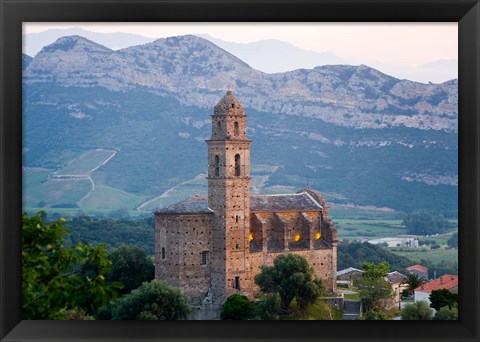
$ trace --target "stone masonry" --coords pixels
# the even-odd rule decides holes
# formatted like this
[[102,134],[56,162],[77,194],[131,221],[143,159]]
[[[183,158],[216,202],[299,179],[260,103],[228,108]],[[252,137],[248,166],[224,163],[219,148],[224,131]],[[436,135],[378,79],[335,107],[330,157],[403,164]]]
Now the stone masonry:
[[336,291],[336,254],[337,232],[328,215],[328,207],[321,193],[308,187],[295,194],[267,195],[250,195],[250,145],[252,141],[247,138],[246,117],[242,104],[229,91],[215,107],[212,117],[212,136],[206,141],[208,148],[208,196],[195,196],[155,212],[155,277],[166,281],[172,286],[180,288],[194,308],[194,318],[206,319],[218,317],[219,309],[228,296],[237,292],[252,297],[259,291],[253,280],[262,265],[271,265],[277,255],[288,253],[303,255],[308,260],[316,275],[323,279],[328,289]]

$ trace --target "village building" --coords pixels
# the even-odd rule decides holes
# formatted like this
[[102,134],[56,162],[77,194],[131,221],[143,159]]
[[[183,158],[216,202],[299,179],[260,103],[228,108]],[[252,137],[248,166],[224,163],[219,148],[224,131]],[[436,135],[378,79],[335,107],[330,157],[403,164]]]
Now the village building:
[[278,255],[292,253],[304,256],[314,270],[314,274],[323,280],[326,287],[334,293],[336,289],[337,246],[337,231],[328,215],[328,207],[324,198],[319,192],[308,187],[294,194],[264,195],[250,195],[250,141],[247,136],[247,116],[240,102],[229,90],[213,109],[211,138],[206,141],[208,148],[208,196],[194,196],[155,212],[155,278],[165,280],[169,285],[179,288],[188,299],[194,310],[193,318],[206,319],[219,317],[219,309],[227,297],[235,293],[241,293],[251,298],[260,291],[254,282],[254,276],[259,273],[261,265],[271,265]]
[[389,273],[385,276],[385,280],[392,286],[393,298],[393,300],[394,304],[398,304],[400,301],[402,291],[408,289],[408,284],[404,283],[407,279],[407,277],[403,274],[399,272],[395,271]]
[[417,265],[413,265],[406,268],[406,270],[408,273],[415,274],[420,278],[425,278],[423,279],[427,280],[429,279],[428,274],[428,267],[421,265],[415,264]]
[[361,278],[363,274],[363,270],[358,269],[353,267],[350,267],[345,269],[337,271],[337,285],[340,286],[340,283],[341,284],[347,287],[352,287],[354,281]]
[[413,237],[391,237],[387,238],[382,238],[370,240],[368,240],[368,243],[377,245],[381,245],[389,247],[419,247],[419,243],[417,238]]
[[418,287],[414,291],[414,301],[427,301],[430,305],[430,301],[429,297],[433,290],[446,289],[453,293],[458,293],[458,275],[452,275],[446,274],[436,279],[426,283]]

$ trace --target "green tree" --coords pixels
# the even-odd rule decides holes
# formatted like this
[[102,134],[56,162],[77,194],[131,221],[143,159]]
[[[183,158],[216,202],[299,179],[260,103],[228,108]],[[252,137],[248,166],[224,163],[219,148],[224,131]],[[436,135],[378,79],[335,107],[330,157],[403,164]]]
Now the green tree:
[[302,256],[293,254],[288,254],[284,255],[280,255],[275,258],[273,266],[261,265],[261,272],[255,276],[254,281],[264,293],[278,293],[281,301],[281,308],[283,312],[289,312],[291,303],[294,298],[301,307],[305,307],[314,302],[321,294],[322,285],[320,280],[314,279],[312,269],[308,264],[307,260]]
[[450,308],[454,307],[453,306],[458,304],[458,294],[452,292],[446,289],[440,289],[438,290],[433,290],[430,295],[429,297],[430,301],[430,306],[436,310],[440,310],[441,307],[447,306]]
[[251,319],[254,315],[254,306],[245,295],[237,294],[237,293],[228,297],[223,306],[221,313],[221,319],[226,320],[244,320]]
[[451,307],[451,308],[447,306],[441,307],[436,313],[433,319],[436,320],[458,320],[458,309],[456,305],[455,305]]
[[120,291],[120,294],[123,295],[129,293],[134,289],[138,288],[143,282],[153,280],[154,276],[154,266],[152,261],[146,254],[144,250],[137,246],[130,246],[124,245],[107,254],[112,263],[110,270],[106,275],[107,281],[119,281],[125,285]]
[[164,281],[156,280],[149,282],[144,282],[141,286],[134,290],[129,294],[123,296],[113,305],[112,316],[112,320],[182,320],[188,318],[191,311],[186,299],[181,293],[179,289],[169,287]]
[[373,279],[376,278],[383,278],[387,275],[389,271],[389,267],[388,263],[384,262],[377,264],[365,262],[361,264],[363,272],[362,277]]
[[451,248],[458,248],[458,233],[454,233],[451,238],[447,240],[447,245]]
[[[22,217],[22,309],[23,319],[68,319],[68,310],[77,310],[87,315],[94,314],[101,305],[105,304],[117,296],[117,289],[121,287],[121,283],[115,282],[107,284],[105,280],[105,275],[111,263],[106,257],[106,252],[103,246],[94,247],[79,243],[72,248],[65,247],[63,238],[68,232],[61,223],[66,221],[62,218],[48,225],[43,222],[41,217],[45,217],[45,212],[41,212],[29,218],[25,213]],[[93,267],[97,270],[93,276],[87,276],[85,271]]]
[[279,295],[269,295],[262,301],[257,305],[256,310],[256,316],[263,320],[278,320],[280,317],[281,309]]
[[426,283],[428,281],[423,277],[419,277],[418,274],[412,273],[407,273],[406,276],[406,280],[402,283],[407,285],[409,285],[408,286],[407,290],[409,294],[413,294],[415,289],[420,286]]
[[401,316],[402,320],[432,320],[432,312],[427,301],[419,301],[414,303],[406,305],[401,311]]
[[385,308],[387,301],[392,297],[392,287],[384,278],[387,274],[389,270],[389,265],[384,262],[379,264],[367,263],[362,263],[363,272],[362,277],[354,281],[355,286],[359,288],[360,297],[361,297],[364,305],[364,309],[369,310],[379,311]]
[[409,234],[422,235],[431,235],[439,233],[445,232],[450,226],[449,222],[441,215],[434,215],[428,212],[422,211],[414,212],[406,215],[401,223],[408,229]]
[[388,318],[386,314],[384,312],[380,311],[369,310],[363,315],[363,319],[366,320],[387,320]]

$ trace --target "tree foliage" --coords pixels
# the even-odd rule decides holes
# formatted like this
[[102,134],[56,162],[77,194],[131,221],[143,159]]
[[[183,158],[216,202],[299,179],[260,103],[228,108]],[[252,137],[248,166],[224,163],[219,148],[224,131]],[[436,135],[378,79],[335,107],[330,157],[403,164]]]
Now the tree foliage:
[[264,320],[279,320],[281,312],[280,300],[278,295],[268,295],[265,299],[258,304],[256,308],[256,315],[259,319]]
[[378,278],[383,278],[387,275],[389,271],[389,267],[388,263],[384,262],[377,264],[365,262],[363,263],[362,264],[362,268],[363,272],[362,277],[373,279]]
[[430,295],[429,297],[430,301],[430,306],[436,310],[438,311],[441,308],[446,306],[450,308],[458,304],[458,294],[452,292],[446,289],[440,289],[438,290],[433,290]]
[[338,244],[337,251],[337,264],[339,270],[350,267],[361,268],[363,262],[366,262],[378,264],[384,262],[388,263],[391,270],[401,271],[403,269],[411,265],[411,261],[407,258],[395,254],[383,247],[367,243],[354,242],[350,243],[342,242]]
[[[24,319],[68,319],[71,310],[77,310],[87,316],[96,312],[99,307],[117,296],[117,289],[121,287],[119,282],[106,283],[105,276],[111,263],[106,257],[106,252],[103,246],[91,246],[79,243],[72,248],[68,248],[64,245],[63,238],[69,231],[62,226],[63,217],[47,226],[41,219],[46,216],[42,211],[31,217],[23,214],[22,221],[22,310]],[[85,271],[89,269],[96,269],[95,273]]]
[[237,293],[228,297],[224,304],[222,308],[221,315],[221,319],[226,320],[244,320],[251,319],[255,315],[255,311],[254,304],[250,302],[246,296]]
[[432,312],[427,301],[418,301],[411,304],[406,305],[401,311],[401,316],[402,320],[432,320]]
[[436,313],[433,319],[436,320],[458,320],[458,309],[457,305],[455,305],[451,307],[451,308],[447,306],[441,307]]
[[403,218],[402,224],[408,229],[409,234],[422,235],[432,235],[445,232],[450,226],[449,222],[441,215],[434,215],[428,212],[422,211],[410,213]]
[[363,315],[363,319],[366,320],[388,320],[388,318],[386,314],[382,311],[378,311],[370,310]]
[[146,254],[144,250],[137,246],[130,246],[124,245],[110,252],[108,256],[112,263],[110,270],[106,275],[107,281],[119,281],[125,285],[120,291],[120,294],[123,295],[129,293],[134,289],[138,288],[143,282],[153,280],[154,276],[154,266],[152,261]]
[[290,304],[294,298],[301,307],[305,307],[314,302],[320,296],[323,287],[320,280],[313,277],[313,270],[309,266],[307,261],[303,256],[292,254],[280,255],[275,258],[273,266],[261,265],[261,272],[255,276],[254,281],[264,293],[278,293],[281,301],[281,308],[284,313],[290,311]]
[[67,237],[74,243],[81,242],[95,245],[104,243],[111,248],[116,248],[125,245],[134,245],[144,249],[148,255],[154,255],[154,223],[152,217],[136,219],[132,218],[110,218],[92,217],[84,214],[82,215],[77,215],[64,224],[71,232]]
[[458,232],[457,232],[453,234],[452,237],[447,240],[447,245],[451,248],[458,248]]
[[359,288],[359,292],[366,311],[370,310],[379,311],[385,308],[389,299],[392,297],[392,287],[384,278],[387,274],[389,270],[389,264],[383,262],[377,265],[370,263],[363,263],[362,266],[363,272],[362,277],[354,281],[355,286]]
[[406,275],[406,279],[403,283],[403,284],[407,284],[408,286],[407,290],[409,294],[413,294],[415,289],[420,286],[426,283],[428,281],[423,277],[419,277],[419,275],[414,273],[407,273]]
[[113,305],[112,316],[112,320],[182,320],[188,318],[191,311],[186,299],[181,293],[179,289],[169,287],[164,281],[156,280],[149,282],[144,282],[141,286],[134,290],[129,294],[123,296]]

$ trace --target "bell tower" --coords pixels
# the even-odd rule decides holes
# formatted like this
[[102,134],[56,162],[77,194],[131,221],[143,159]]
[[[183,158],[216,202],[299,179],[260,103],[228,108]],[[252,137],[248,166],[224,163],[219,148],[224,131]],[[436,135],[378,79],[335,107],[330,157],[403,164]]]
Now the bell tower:
[[214,301],[222,303],[229,295],[242,290],[242,284],[249,282],[249,233],[250,211],[250,148],[251,140],[247,140],[246,127],[246,117],[243,107],[230,90],[216,105],[212,117],[212,134],[210,139],[206,141],[208,148],[208,206],[214,213],[212,225],[212,256],[210,266],[212,277],[211,289]]

